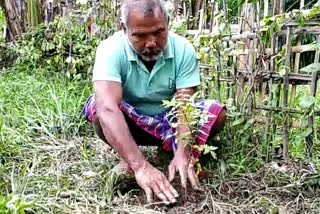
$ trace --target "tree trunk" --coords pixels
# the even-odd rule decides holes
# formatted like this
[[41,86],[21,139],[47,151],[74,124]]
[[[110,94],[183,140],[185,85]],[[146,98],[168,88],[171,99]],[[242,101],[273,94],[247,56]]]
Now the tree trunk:
[[68,15],[69,11],[74,7],[74,0],[63,0],[55,4],[53,0],[0,0],[0,6],[3,10],[6,18],[6,26],[7,30],[6,35],[6,41],[12,41],[20,37],[23,33],[27,32],[31,28],[36,26],[43,21],[46,25],[47,24],[52,21],[55,16],[64,16]]
[[25,0],[0,0],[0,5],[2,8],[6,17],[6,24],[7,22],[6,30],[7,28],[6,37],[6,41],[11,41],[20,36],[25,32],[28,30],[27,17],[27,4]]

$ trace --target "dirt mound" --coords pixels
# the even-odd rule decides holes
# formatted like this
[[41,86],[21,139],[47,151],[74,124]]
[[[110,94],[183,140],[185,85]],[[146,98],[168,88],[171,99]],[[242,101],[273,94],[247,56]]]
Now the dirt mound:
[[[292,161],[290,162],[282,162],[282,164],[274,162],[266,165],[256,172],[244,174],[240,176],[227,179],[219,179],[215,171],[208,171],[206,177],[201,182],[203,186],[201,190],[182,189],[178,181],[173,182],[174,187],[181,193],[177,203],[169,206],[156,202],[152,204],[146,204],[145,197],[141,191],[133,198],[126,199],[125,204],[135,206],[145,210],[136,211],[135,213],[148,213],[147,210],[162,213],[259,213],[320,213],[320,176],[313,166],[297,162]],[[126,190],[134,188],[138,189],[133,180],[131,180],[132,186]]]

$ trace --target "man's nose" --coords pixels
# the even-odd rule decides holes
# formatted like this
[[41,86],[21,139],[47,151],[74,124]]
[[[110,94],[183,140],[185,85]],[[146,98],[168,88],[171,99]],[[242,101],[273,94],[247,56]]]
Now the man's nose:
[[156,46],[156,39],[154,37],[150,37],[150,39],[149,37],[146,43],[146,48],[155,48]]

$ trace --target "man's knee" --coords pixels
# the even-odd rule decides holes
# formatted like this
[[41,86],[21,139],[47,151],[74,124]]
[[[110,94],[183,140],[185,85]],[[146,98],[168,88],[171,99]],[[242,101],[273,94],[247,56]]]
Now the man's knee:
[[222,109],[222,110],[219,115],[217,119],[217,123],[218,131],[219,132],[222,130],[225,125],[226,120],[227,116],[227,113],[225,109]]
[[97,116],[94,116],[93,120],[92,118],[92,124],[95,132],[97,136],[105,142],[107,143],[107,140],[105,138],[100,122],[98,117]]
[[222,130],[225,125],[227,114],[226,110],[224,109],[223,108],[219,114],[214,126],[211,130],[210,133],[210,137],[213,137]]

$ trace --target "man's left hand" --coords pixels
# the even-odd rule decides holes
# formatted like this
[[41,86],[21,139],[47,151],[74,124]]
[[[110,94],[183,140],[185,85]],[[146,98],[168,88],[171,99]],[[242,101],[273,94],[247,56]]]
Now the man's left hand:
[[187,187],[187,180],[189,180],[193,188],[196,189],[200,187],[200,184],[197,176],[194,170],[194,167],[190,166],[190,160],[191,154],[190,149],[186,148],[188,147],[183,146],[183,147],[178,148],[177,152],[176,152],[174,157],[169,165],[168,169],[169,171],[169,182],[173,181],[174,178],[177,171],[179,172],[182,186],[185,188]]

